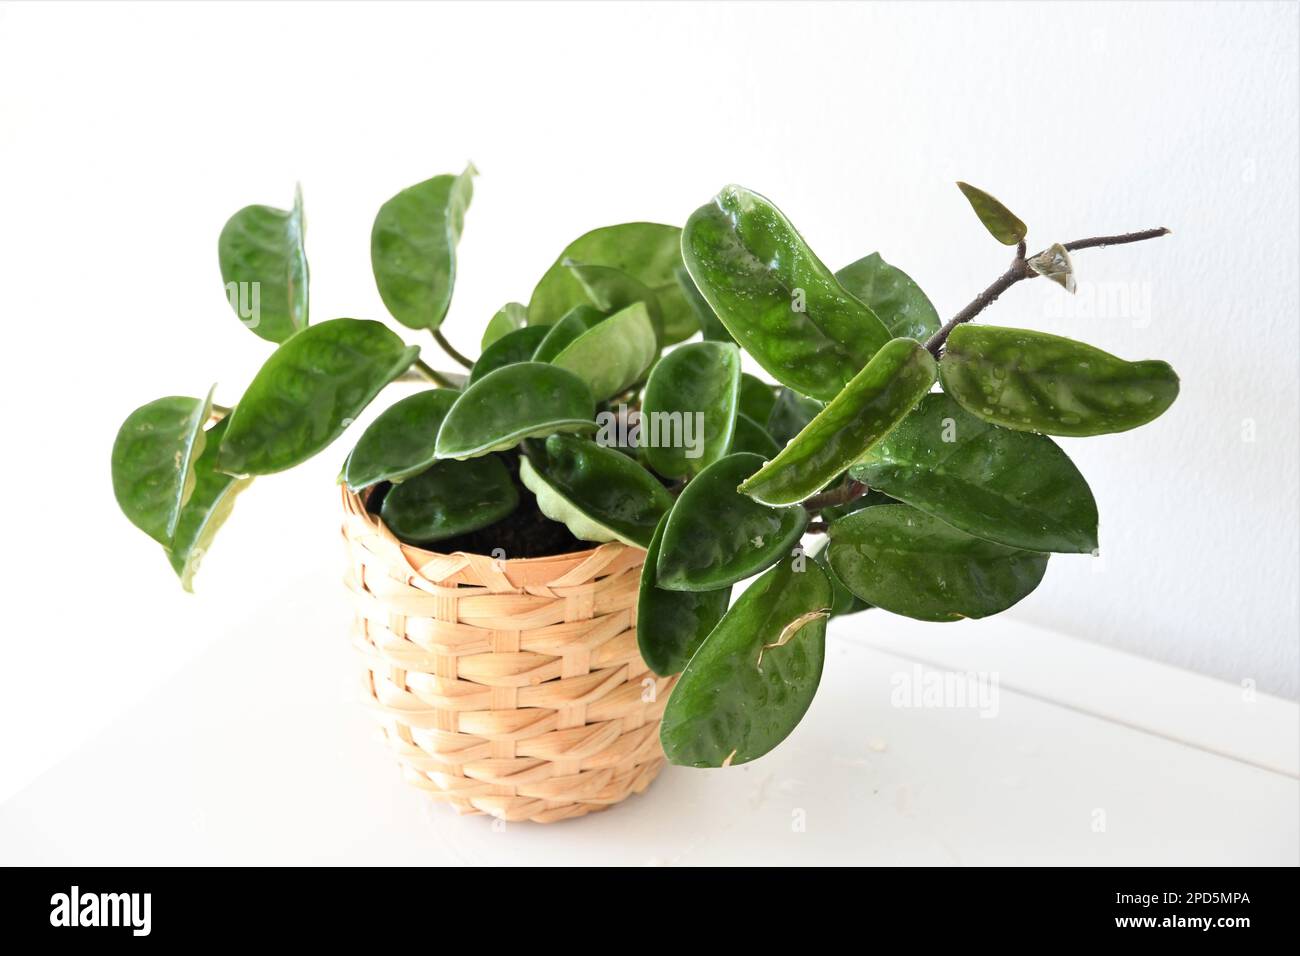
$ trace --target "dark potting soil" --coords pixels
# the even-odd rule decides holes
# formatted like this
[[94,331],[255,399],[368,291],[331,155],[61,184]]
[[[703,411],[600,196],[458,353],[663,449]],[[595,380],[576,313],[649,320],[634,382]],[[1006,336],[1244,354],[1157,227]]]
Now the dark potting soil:
[[[500,458],[507,468],[519,495],[519,506],[506,518],[494,524],[470,533],[429,543],[413,542],[408,543],[442,553],[465,552],[492,556],[494,549],[501,549],[506,559],[541,557],[586,550],[598,544],[577,539],[563,524],[551,520],[541,513],[533,494],[523,486],[518,477],[518,454],[501,454]],[[375,486],[367,501],[367,510],[378,517],[384,498],[392,486],[388,481]]]

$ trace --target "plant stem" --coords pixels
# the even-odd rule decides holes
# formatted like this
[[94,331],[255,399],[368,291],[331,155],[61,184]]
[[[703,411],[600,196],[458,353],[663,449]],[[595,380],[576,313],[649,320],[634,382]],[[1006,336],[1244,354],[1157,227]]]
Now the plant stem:
[[803,503],[804,508],[811,513],[816,513],[827,507],[846,504],[865,495],[869,490],[867,484],[854,480],[850,480],[844,484],[830,490],[808,498]]
[[469,359],[452,346],[443,334],[440,329],[434,329],[432,332],[433,337],[440,347],[455,361],[463,367],[467,369],[472,369],[474,362]]
[[449,380],[422,360],[417,358],[412,367],[415,370],[425,379],[443,387],[454,388],[454,384]]
[[[1016,254],[1009,268],[971,302],[951,319],[926,342],[926,347],[936,359],[953,329],[959,325],[969,321],[986,308],[1004,292],[1019,281],[1036,277],[1036,273],[1029,267],[1025,243],[1021,241],[1017,248]],[[1064,248],[1069,251],[1139,242],[1169,234],[1170,230],[1163,227],[1116,235],[1087,238],[1064,243]]]
[[828,523],[820,520],[815,520],[809,522],[805,529],[805,533],[818,534],[823,534],[828,532]]

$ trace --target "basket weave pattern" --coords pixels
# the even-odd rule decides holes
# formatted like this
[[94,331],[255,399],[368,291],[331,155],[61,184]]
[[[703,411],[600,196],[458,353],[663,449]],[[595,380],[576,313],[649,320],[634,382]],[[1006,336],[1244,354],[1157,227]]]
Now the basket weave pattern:
[[638,580],[645,552],[614,542],[587,551],[535,559],[500,560],[466,553],[444,555],[401,544],[366,507],[360,497],[343,488],[344,532],[350,566],[346,581],[355,609],[353,642],[364,662],[365,698],[377,715],[385,738],[409,781],[464,813],[486,813],[507,821],[553,822],[602,809],[645,789],[663,765],[658,724],[674,678],[655,678],[638,654],[635,626]]

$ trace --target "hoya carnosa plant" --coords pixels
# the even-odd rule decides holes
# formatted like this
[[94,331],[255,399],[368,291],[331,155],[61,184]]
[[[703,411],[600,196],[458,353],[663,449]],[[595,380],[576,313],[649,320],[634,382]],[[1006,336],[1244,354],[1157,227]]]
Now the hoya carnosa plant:
[[[876,608],[934,623],[984,617],[1007,610],[1037,587],[1052,553],[1095,553],[1098,515],[1089,486],[1051,435],[1092,436],[1131,429],[1157,418],[1178,395],[1178,378],[1164,361],[1125,361],[1090,345],[1037,331],[967,324],[1012,285],[1041,276],[1074,291],[1073,251],[1163,236],[1164,229],[1050,244],[1029,256],[1024,223],[987,192],[958,184],[990,235],[1016,250],[1008,270],[945,324],[912,278],[874,253],[832,272],[776,207],[759,194],[731,185],[691,215],[684,227],[638,222],[594,229],[567,245],[524,302],[509,302],[486,322],[476,361],[452,347],[439,329],[452,303],[458,243],[472,196],[473,167],[404,189],[380,208],[371,234],[371,265],[382,300],[400,327],[430,336],[462,371],[438,371],[395,330],[377,321],[345,317],[310,324],[302,199],[286,210],[254,205],[235,213],[220,234],[219,261],[228,299],[245,326],[276,347],[232,408],[196,396],[160,398],[132,412],[119,432],[112,456],[114,490],[125,515],[160,544],[186,589],[213,536],[250,480],[295,466],[327,448],[390,385],[404,392],[359,435],[338,476],[404,541],[440,551],[467,550],[523,557],[617,540],[645,550],[636,629],[643,659],[658,675],[682,674],[667,704],[660,735],[670,761],[704,768],[744,763],[773,749],[801,721],[821,680],[828,618]],[[770,377],[743,371],[742,353]]]

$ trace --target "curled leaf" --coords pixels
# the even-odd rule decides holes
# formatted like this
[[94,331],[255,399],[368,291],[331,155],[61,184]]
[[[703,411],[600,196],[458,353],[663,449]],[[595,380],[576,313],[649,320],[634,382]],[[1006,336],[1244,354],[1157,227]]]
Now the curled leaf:
[[923,345],[911,338],[896,338],[881,348],[866,366],[776,456],[740,486],[741,492],[770,505],[788,505],[804,500],[824,487],[901,421],[933,385],[937,375],[936,362]]
[[588,440],[566,435],[551,435],[541,447],[533,443],[520,463],[520,480],[536,496],[540,510],[548,517],[565,525],[578,539],[601,542],[616,540],[641,548],[649,546],[659,520],[672,505],[672,498],[654,476],[626,455]]
[[294,205],[289,211],[263,205],[249,205],[233,215],[223,227],[218,243],[219,264],[228,302],[242,323],[259,337],[275,343],[282,342],[308,325],[308,268],[304,246],[304,224],[301,189],[295,191]]
[[464,216],[472,198],[472,178],[478,173],[471,164],[460,175],[440,175],[404,190],[383,204],[376,216],[371,235],[371,260],[376,283],[386,307],[396,320],[411,329],[437,329],[449,309],[456,275],[456,248],[463,230]]
[[183,589],[192,593],[194,577],[217,532],[231,514],[237,496],[252,483],[252,478],[236,478],[219,471],[216,466],[219,447],[229,422],[227,417],[207,430],[205,446],[202,454],[195,463],[194,471],[196,479],[192,495],[181,510],[174,537],[168,553],[169,562],[180,579]]
[[203,452],[206,438],[203,428],[209,418],[212,390],[204,399],[175,396],[155,400],[133,411],[119,429],[112,451],[111,459],[114,493],[121,510],[132,523],[166,548],[170,548],[181,510],[193,492],[196,480],[194,464]]
[[1076,292],[1076,281],[1072,261],[1066,248],[1061,243],[1055,243],[1046,250],[1028,259],[1027,264],[1037,274],[1048,278],[1072,294]]

